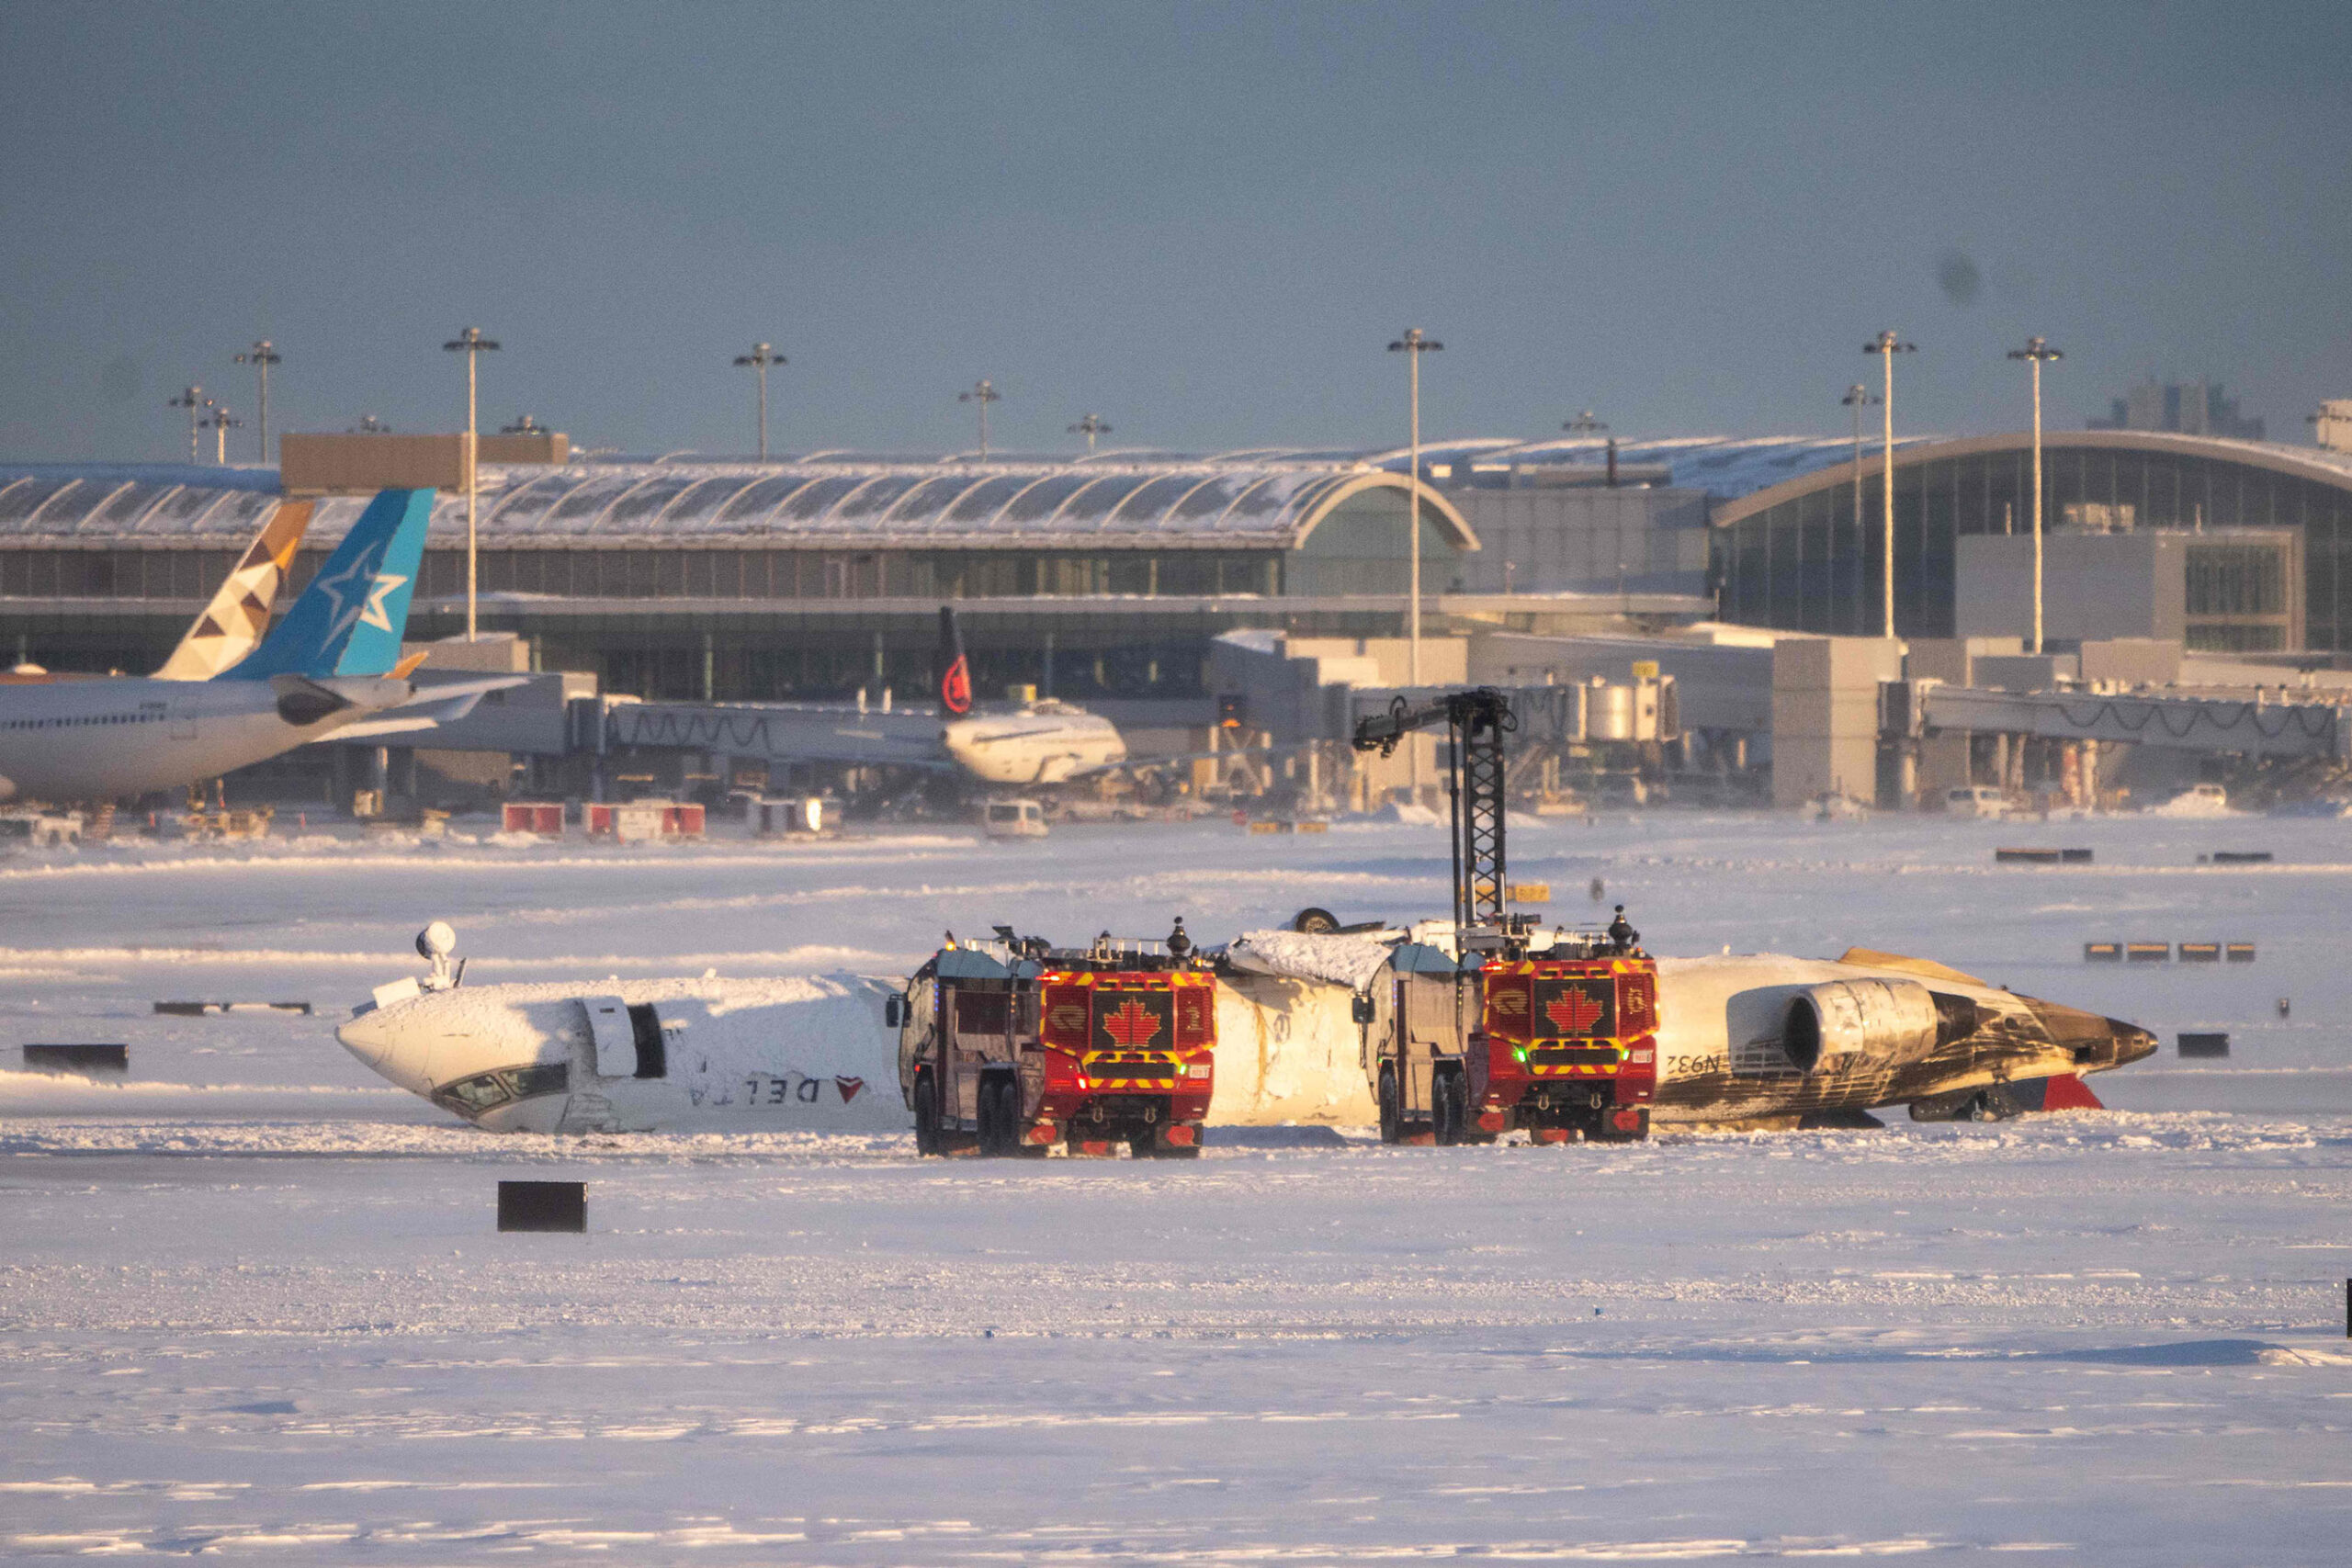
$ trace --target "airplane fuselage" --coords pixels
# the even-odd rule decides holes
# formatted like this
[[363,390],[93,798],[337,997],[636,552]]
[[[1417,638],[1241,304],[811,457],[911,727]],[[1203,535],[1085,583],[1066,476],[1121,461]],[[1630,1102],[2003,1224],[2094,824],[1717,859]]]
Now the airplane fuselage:
[[947,722],[941,739],[950,757],[974,776],[990,784],[1016,785],[1055,784],[1126,760],[1125,743],[1110,719],[1051,701],[1028,705],[1016,713],[980,715]]
[[[692,1128],[894,1130],[912,1124],[896,1085],[896,1039],[882,1022],[882,999],[898,982],[835,976],[803,980],[662,980],[582,987],[559,983],[459,987],[361,1014],[337,1032],[346,1047],[386,1077],[491,1130],[537,1132]],[[1659,960],[1656,1120],[1662,1123],[1736,1122],[1894,1105],[1997,1082],[2104,1070],[2149,1055],[2154,1038],[2130,1024],[1968,982],[1850,964],[1768,954]],[[1207,1125],[1366,1124],[1375,1120],[1364,1027],[1353,1021],[1351,988],[1299,977],[1228,973],[1218,976],[1215,1088]],[[1792,999],[1815,987],[1882,982],[1923,986],[1968,1004],[1945,1010],[1967,1023],[1893,1060],[1833,1046],[1800,1070],[1784,1037]],[[601,1004],[608,1023],[600,1045],[594,1012]]]
[[0,685],[0,799],[95,800],[194,784],[285,752],[406,694],[407,682],[334,678],[334,688],[345,705],[337,707],[314,693],[304,702],[268,681],[166,681],[142,677],[108,678]]

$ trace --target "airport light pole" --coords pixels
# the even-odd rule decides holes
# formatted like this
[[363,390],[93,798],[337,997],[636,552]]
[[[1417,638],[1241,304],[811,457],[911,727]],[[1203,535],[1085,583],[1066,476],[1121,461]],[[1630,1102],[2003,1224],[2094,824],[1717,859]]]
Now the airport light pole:
[[180,393],[167,400],[167,407],[183,408],[188,411],[189,461],[192,465],[198,462],[198,436],[202,417],[200,411],[210,406],[202,388],[197,385],[190,385]]
[[1094,412],[1086,412],[1080,421],[1068,428],[1070,434],[1081,434],[1085,437],[1089,457],[1095,454],[1097,437],[1112,433],[1113,427]]
[[520,415],[514,421],[501,427],[500,434],[507,435],[517,434],[546,434],[546,427],[539,425],[531,414],[526,412]]
[[352,434],[390,434],[391,427],[371,413],[362,414],[359,423],[352,427]]
[[468,414],[465,448],[467,514],[467,640],[470,643],[478,638],[478,475],[477,471],[478,361],[480,353],[499,350],[501,344],[485,337],[479,328],[468,326],[456,340],[444,344],[445,351],[465,353],[467,365]]
[[1896,354],[1917,352],[1917,345],[1901,341],[1897,333],[1888,329],[1861,351],[1883,356],[1884,389],[1882,397],[1884,467],[1883,477],[1883,637],[1894,638],[1894,570],[1895,531],[1894,489],[1894,466],[1892,415],[1893,367]]
[[774,351],[771,344],[763,342],[755,344],[751,353],[736,356],[732,363],[739,367],[749,367],[756,369],[758,387],[758,431],[757,448],[758,461],[767,462],[769,424],[767,379],[769,367],[787,364],[786,356]]
[[2049,345],[2041,336],[2030,337],[2024,349],[2010,351],[2007,357],[2030,363],[2032,401],[2032,426],[2031,464],[2033,557],[2032,587],[2032,636],[2030,651],[2038,655],[2043,651],[2044,615],[2042,430],[2041,386],[2042,363],[2063,358],[2063,352]]
[[1565,432],[1582,436],[1589,436],[1606,431],[1609,427],[1606,423],[1598,420],[1591,409],[1584,409],[1575,418],[1564,423],[1562,427]]
[[232,417],[226,407],[216,403],[210,415],[204,423],[207,428],[212,429],[216,434],[216,466],[225,466],[226,432],[231,428],[242,427],[244,422]]
[[1852,409],[1853,453],[1854,521],[1857,548],[1860,547],[1863,536],[1862,462],[1862,420],[1864,408],[1879,404],[1883,400],[1875,394],[1871,393],[1865,385],[1858,383],[1849,387],[1840,401]]
[[1002,398],[989,380],[982,378],[972,389],[958,395],[958,401],[978,403],[980,460],[986,461],[989,455],[989,405]]
[[1419,687],[1421,682],[1420,654],[1420,443],[1419,410],[1420,357],[1426,353],[1442,350],[1442,344],[1427,337],[1420,328],[1408,328],[1401,338],[1388,344],[1388,352],[1401,352],[1407,355],[1409,372],[1409,503],[1408,538],[1408,686]]
[[269,463],[268,379],[270,367],[281,362],[282,356],[277,353],[270,340],[258,340],[248,350],[234,355],[234,364],[252,364],[256,368],[258,378],[258,435],[261,463]]

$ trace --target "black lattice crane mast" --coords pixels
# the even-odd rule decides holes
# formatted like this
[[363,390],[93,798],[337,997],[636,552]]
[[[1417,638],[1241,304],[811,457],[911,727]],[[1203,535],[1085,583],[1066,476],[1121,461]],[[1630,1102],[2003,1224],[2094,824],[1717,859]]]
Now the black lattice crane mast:
[[1450,694],[1417,708],[1398,694],[1385,714],[1369,716],[1358,721],[1351,746],[1358,751],[1378,750],[1384,757],[1392,755],[1399,740],[1411,732],[1444,724],[1450,729],[1451,744],[1448,786],[1452,803],[1454,921],[1459,933],[1479,925],[1504,926],[1506,826],[1504,737],[1517,729],[1517,718],[1504,692],[1484,687]]

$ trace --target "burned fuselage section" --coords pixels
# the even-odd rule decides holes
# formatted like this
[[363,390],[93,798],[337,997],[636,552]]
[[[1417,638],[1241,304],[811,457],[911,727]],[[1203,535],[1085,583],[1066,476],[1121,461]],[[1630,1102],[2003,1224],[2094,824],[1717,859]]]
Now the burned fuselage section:
[[2154,1050],[2154,1036],[2128,1022],[2011,993],[1940,966],[1886,954],[1852,953],[1836,962],[1769,955],[1659,960],[1659,1075],[1652,1114],[1660,1122],[1759,1122],[1924,1101],[1990,1086],[2098,1071],[2143,1058]]

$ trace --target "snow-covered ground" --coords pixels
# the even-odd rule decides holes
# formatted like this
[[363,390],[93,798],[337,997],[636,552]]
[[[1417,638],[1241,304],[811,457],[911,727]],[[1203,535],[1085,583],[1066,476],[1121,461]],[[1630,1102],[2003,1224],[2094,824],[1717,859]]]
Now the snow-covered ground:
[[[1513,880],[1549,880],[1560,919],[1592,919],[1596,875],[1663,953],[1906,951],[2157,1030],[2165,1054],[2094,1085],[2117,1111],[1981,1127],[1893,1122],[1885,1132],[1662,1139],[1640,1147],[1386,1150],[1365,1136],[1230,1137],[1200,1164],[916,1162],[899,1136],[488,1137],[380,1082],[332,1042],[333,1022],[376,983],[417,969],[409,939],[434,915],[458,924],[473,980],[905,969],[950,929],[1159,935],[1177,913],[1205,942],[1320,904],[1350,919],[1439,913],[1446,872],[1442,832],[1396,824],[1269,840],[1214,826],[1059,829],[1044,843],[991,844],[945,830],[792,848],[724,842],[684,850],[310,840],[248,849],[131,847],[0,861],[0,1042],[128,1043],[132,1079],[119,1088],[0,1074],[0,1555],[205,1551],[232,1561],[1339,1562],[1448,1556],[1632,1560],[2028,1551],[2088,1563],[2337,1562],[2352,1499],[2352,1346],[2344,1338],[2352,1141],[2352,824],[2324,820],[1846,821],[1660,814],[1512,824]],[[518,1175],[586,1179],[586,1236],[495,1235],[493,1183]],[[2255,940],[2253,966],[2088,966],[2084,941]],[[319,1016],[154,1017],[155,998],[314,1001]],[[2091,846],[2091,866],[1995,866],[2010,843]],[[2230,1031],[2226,1061],[2180,1063],[2174,1032]],[[2272,865],[2198,864],[2213,850],[2271,849]]]

